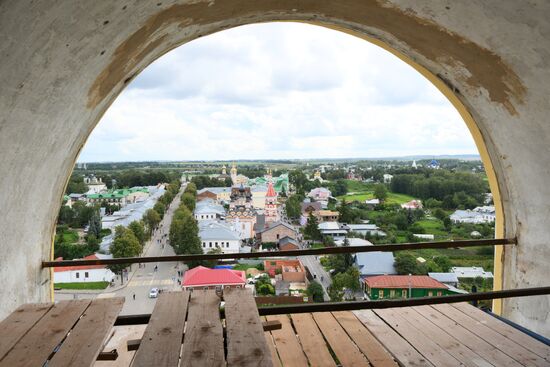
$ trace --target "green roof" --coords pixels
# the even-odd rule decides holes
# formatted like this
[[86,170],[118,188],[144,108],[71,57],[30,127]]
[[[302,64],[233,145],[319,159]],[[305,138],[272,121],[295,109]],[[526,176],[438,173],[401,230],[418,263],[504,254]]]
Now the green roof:
[[[273,177],[273,184],[275,191],[279,193],[283,191],[283,187],[288,194],[289,188],[289,181],[288,174],[282,174],[278,177]],[[260,185],[267,186],[267,179],[264,177],[256,177],[258,178],[250,179],[246,182],[248,186]]]
[[106,199],[117,198],[115,199],[123,198],[131,194],[138,192],[142,192],[147,193],[149,192],[148,188],[144,187],[137,187],[129,189],[124,189],[110,190],[104,193],[95,194],[91,194],[87,195],[87,198],[92,199]]

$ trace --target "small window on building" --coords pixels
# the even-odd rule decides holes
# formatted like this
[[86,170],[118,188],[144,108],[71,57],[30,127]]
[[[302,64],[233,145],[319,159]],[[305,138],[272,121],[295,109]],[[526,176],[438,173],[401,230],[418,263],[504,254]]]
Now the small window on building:
[[76,278],[79,278],[79,274],[80,273],[76,272]]
[[209,246],[211,249],[212,245],[212,242],[209,242]]
[[433,296],[433,292],[431,291],[429,291],[428,294],[429,297]]
[[395,296],[395,290],[393,289],[391,290],[390,291],[390,298],[394,298]]
[[402,292],[402,296],[403,298],[407,298],[407,292],[409,292],[405,289],[403,289]]
[[384,297],[384,290],[379,290],[378,293],[378,297],[379,299],[383,299]]
[[215,242],[215,246],[218,247],[218,242]]
[[442,296],[442,291],[438,291],[437,294],[437,296]]
[[89,278],[89,273],[87,272],[86,271],[84,277],[87,278]]
[[276,238],[279,239],[280,235],[278,234],[277,233]]

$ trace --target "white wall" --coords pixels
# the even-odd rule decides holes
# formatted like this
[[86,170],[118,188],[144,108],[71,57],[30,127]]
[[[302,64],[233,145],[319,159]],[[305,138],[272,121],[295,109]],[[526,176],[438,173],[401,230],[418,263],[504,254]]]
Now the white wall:
[[217,247],[221,248],[223,253],[239,253],[240,249],[240,240],[202,240],[202,246],[204,253],[207,253],[208,251]]
[[84,282],[93,282],[106,281],[110,282],[115,278],[115,274],[105,267],[101,269],[94,269],[72,270],[60,272],[54,272],[54,283],[61,283]]

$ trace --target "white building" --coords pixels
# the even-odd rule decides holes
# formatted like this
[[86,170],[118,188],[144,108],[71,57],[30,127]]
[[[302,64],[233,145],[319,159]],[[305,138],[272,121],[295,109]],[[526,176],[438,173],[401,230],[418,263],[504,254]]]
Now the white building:
[[332,237],[334,241],[344,240],[349,230],[349,228],[345,225],[341,224],[337,222],[323,222],[318,224],[318,228],[323,236],[328,236]]
[[217,204],[214,200],[210,199],[205,199],[196,203],[196,206],[194,212],[194,216],[196,220],[200,222],[200,221],[209,220],[209,221],[223,219],[225,216],[226,212],[223,206],[219,204]]
[[480,277],[486,279],[492,279],[494,275],[490,272],[486,272],[483,268],[479,267],[452,267],[451,270],[457,277],[458,278],[476,278]]
[[392,179],[393,179],[393,175],[388,174],[384,174],[383,177],[383,182],[386,183],[391,183]]
[[101,178],[98,179],[95,175],[91,175],[89,176],[84,178],[84,181],[88,187],[88,188],[87,194],[97,194],[107,190],[107,187],[105,183],[103,183]]
[[[54,283],[69,283],[92,282],[99,282],[103,281],[110,282],[115,279],[115,274],[104,265],[81,265],[83,266],[54,267]],[[84,257],[84,260],[96,260],[100,258],[96,254]],[[55,260],[62,260],[62,258],[58,258]]]
[[241,240],[238,232],[231,226],[227,224],[213,221],[203,221],[199,223],[199,235],[204,254],[205,253],[212,249],[220,248],[223,253],[239,253],[240,251]]
[[472,210],[457,210],[452,214],[450,216],[451,221],[454,223],[471,223],[475,224],[486,223],[491,223],[495,221],[496,215],[494,206],[481,206],[483,207],[478,207]]
[[347,226],[351,232],[355,232],[360,234],[364,236],[368,234],[372,236],[386,237],[386,233],[380,230],[380,228],[375,224],[363,223],[361,224],[348,224]]

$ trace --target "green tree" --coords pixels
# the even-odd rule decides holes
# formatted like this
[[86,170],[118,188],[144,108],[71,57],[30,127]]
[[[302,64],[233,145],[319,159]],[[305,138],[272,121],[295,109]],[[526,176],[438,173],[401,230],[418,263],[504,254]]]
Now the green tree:
[[[113,242],[110,247],[110,252],[114,258],[131,257],[138,256],[141,252],[142,249],[140,243],[131,230],[118,225],[115,229],[115,236]],[[127,264],[113,264],[108,266],[110,270],[117,274],[121,275],[121,283],[123,283],[123,278],[122,273],[123,269],[127,267]]]
[[318,221],[316,217],[310,213],[306,225],[304,229],[304,233],[306,237],[312,240],[320,240],[322,237],[321,233],[318,227]]
[[386,199],[388,195],[388,191],[386,185],[382,184],[376,184],[374,188],[374,197],[378,199],[382,202]]
[[[180,211],[178,216],[175,215],[171,224],[169,233],[170,243],[173,247],[176,254],[202,254],[203,252],[199,235],[199,231],[197,223],[190,213]],[[201,264],[200,260],[188,263],[189,268],[192,268]]]
[[344,198],[338,207],[337,210],[339,213],[339,221],[345,223],[352,223],[354,218],[353,219],[353,214],[349,204],[347,203],[345,199]]
[[61,224],[65,224],[69,225],[73,223],[75,215],[74,211],[71,207],[64,205],[62,205],[58,216],[58,223]]
[[94,208],[94,211],[89,221],[88,234],[95,235],[96,239],[101,237],[101,231],[102,227],[100,215],[99,210],[99,208]]
[[197,187],[193,182],[189,182],[191,183],[188,183],[186,188],[184,192],[185,193],[189,193],[195,197],[197,193]]
[[261,295],[266,296],[271,295],[275,295],[275,289],[271,283],[270,277],[266,276],[261,276],[257,281],[255,285],[256,292]]
[[357,268],[351,267],[345,272],[337,274],[333,277],[331,286],[329,288],[329,295],[332,301],[342,301],[343,298],[346,292],[347,291],[351,293],[360,290],[360,285],[359,280],[360,274]]
[[132,231],[135,236],[138,240],[143,249],[143,247],[145,243],[146,238],[145,227],[142,221],[133,221],[128,225],[128,229]]
[[324,291],[322,285],[316,281],[312,281],[308,286],[307,291],[308,295],[312,298],[314,302],[323,302],[324,300]]
[[404,275],[409,274],[418,274],[418,268],[417,264],[416,259],[413,255],[405,253],[399,253],[395,258],[395,262],[394,266],[398,274]]
[[195,200],[195,196],[188,192],[185,192],[182,196],[181,203],[184,205],[192,212],[195,208],[196,203]]
[[436,208],[434,212],[434,217],[442,221],[447,217],[446,213],[440,208]]
[[[450,271],[452,265],[450,259],[446,256],[438,256],[433,259],[433,261],[439,266],[440,270],[438,271],[442,272],[446,272]],[[490,247],[491,251],[493,248],[494,247]]]
[[160,201],[159,201],[153,206],[153,210],[155,210],[159,215],[162,220],[163,218],[166,210],[166,206]]
[[299,196],[297,195],[291,195],[287,200],[285,203],[285,207],[286,213],[288,217],[293,219],[297,219],[300,217],[301,213],[301,201]]
[[148,237],[150,237],[154,229],[157,227],[161,220],[159,213],[157,212],[153,209],[149,209],[144,213],[143,217],[143,221],[146,227],[146,229]]

